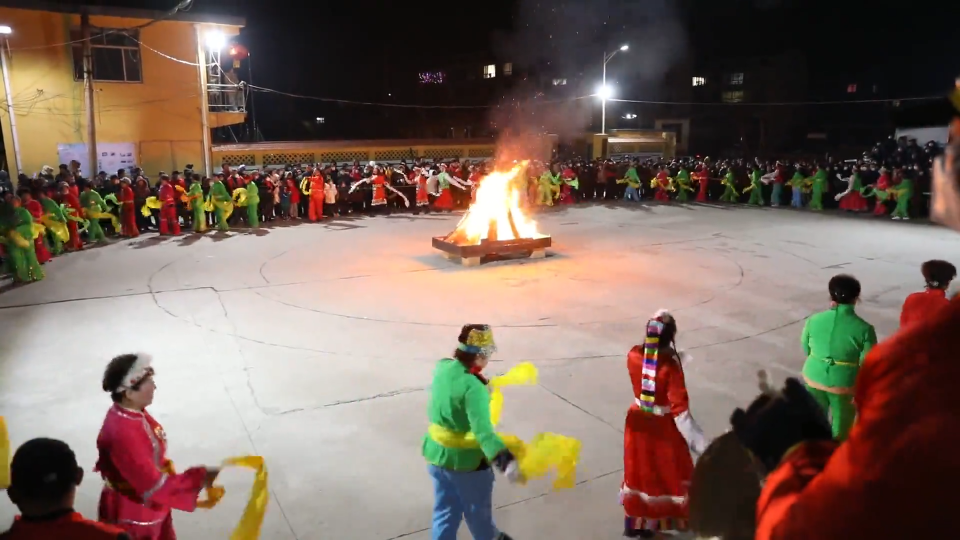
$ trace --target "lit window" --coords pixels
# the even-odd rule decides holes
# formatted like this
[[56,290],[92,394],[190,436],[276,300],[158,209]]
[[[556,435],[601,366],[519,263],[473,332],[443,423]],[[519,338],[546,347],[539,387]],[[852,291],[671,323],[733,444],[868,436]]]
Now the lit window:
[[505,63],[503,66],[503,73],[506,77],[512,75],[512,63]]
[[737,73],[731,73],[729,77],[729,84],[734,85],[742,85],[744,82],[744,73],[741,72]]
[[319,124],[324,124],[325,122],[325,118],[323,117],[317,117],[316,119],[316,123]]
[[744,91],[725,91],[722,95],[723,102],[730,103],[739,103],[744,101]]
[[552,83],[554,87],[555,86],[562,86],[567,85],[567,79],[563,78],[559,79],[553,79]]
[[496,65],[486,65],[483,70],[483,77],[487,79],[496,77]]
[[857,85],[855,84],[849,84],[847,88],[847,93],[851,93],[852,94],[857,92]]
[[624,115],[623,118],[629,120],[636,119],[637,117],[637,115],[633,113],[628,113]]
[[703,77],[693,77],[692,80],[692,86],[697,87],[701,86],[705,86],[705,78]]

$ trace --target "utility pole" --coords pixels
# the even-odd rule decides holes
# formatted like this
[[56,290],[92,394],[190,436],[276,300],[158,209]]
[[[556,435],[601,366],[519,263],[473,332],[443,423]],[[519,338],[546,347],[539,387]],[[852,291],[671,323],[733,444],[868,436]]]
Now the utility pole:
[[93,66],[93,61],[91,43],[91,33],[89,15],[84,12],[81,16],[82,45],[83,57],[84,91],[84,99],[87,129],[88,166],[90,170],[84,171],[88,178],[93,178],[99,170],[96,133],[94,103]]
[[203,155],[203,164],[205,176],[209,178],[213,176],[212,163],[212,153],[211,134],[209,124],[209,111],[210,107],[209,103],[208,86],[208,61],[205,49],[201,26],[196,23],[195,28],[197,40],[197,53],[199,74],[198,81],[201,100],[202,149]]

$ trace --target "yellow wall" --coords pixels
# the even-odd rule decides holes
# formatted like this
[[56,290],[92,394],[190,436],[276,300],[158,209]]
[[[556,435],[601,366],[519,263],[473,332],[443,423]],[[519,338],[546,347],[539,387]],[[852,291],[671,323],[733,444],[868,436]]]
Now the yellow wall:
[[[195,64],[190,65],[165,58],[141,46],[142,83],[95,82],[95,123],[98,142],[135,143],[137,162],[149,175],[181,168],[190,162],[202,170],[202,147],[201,100],[197,59],[196,29],[193,23],[162,21],[140,30],[140,42],[165,54]],[[57,143],[84,143],[87,137],[83,82],[74,80],[71,45],[61,45],[70,41],[70,28],[79,28],[80,15],[0,8],[0,24],[9,25],[13,30],[10,40],[10,75],[23,172],[31,176],[44,165],[59,165]],[[0,120],[9,168],[14,169],[14,152],[5,92],[0,86]],[[93,27],[124,28],[145,24],[147,20],[91,16]],[[224,34],[236,34],[236,28],[222,27]]]

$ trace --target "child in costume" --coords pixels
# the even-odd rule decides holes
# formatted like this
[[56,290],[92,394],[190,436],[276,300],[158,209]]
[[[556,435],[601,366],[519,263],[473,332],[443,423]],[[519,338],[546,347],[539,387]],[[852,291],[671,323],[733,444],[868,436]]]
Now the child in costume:
[[782,166],[778,161],[776,166],[767,173],[761,177],[761,181],[765,184],[772,184],[771,199],[771,207],[779,207],[781,199],[784,180]]
[[801,343],[807,358],[803,368],[803,376],[808,390],[825,411],[831,413],[833,437],[841,441],[845,440],[854,422],[856,411],[853,400],[857,375],[866,355],[877,342],[875,328],[857,315],[854,309],[861,292],[860,282],[852,276],[841,274],[831,278],[828,286],[831,302],[830,309],[813,315],[807,319],[801,337]]
[[[23,202],[23,206],[27,209],[34,221],[34,223],[43,224],[43,208],[40,202],[34,199],[29,191],[23,189],[20,196]],[[35,252],[39,263],[43,264],[49,261],[52,257],[47,245],[47,241],[46,237],[48,232],[45,225],[45,231],[37,236],[35,240]]]
[[560,204],[571,204],[575,203],[578,196],[580,184],[575,171],[572,168],[568,167],[563,170],[562,179],[561,191],[559,200]]
[[693,473],[691,450],[698,456],[706,450],[707,442],[701,429],[690,414],[681,356],[675,349],[676,321],[670,313],[661,309],[647,322],[645,343],[632,347],[627,357],[627,366],[635,397],[627,413],[624,434],[624,475],[619,496],[625,512],[624,537],[652,538],[658,530],[682,531],[687,528],[687,492]]
[[22,200],[18,197],[14,196],[11,201],[12,207],[7,210],[9,213],[3,225],[4,233],[3,243],[9,260],[8,264],[15,283],[25,283],[44,279],[44,273],[37,258],[35,250],[35,239],[41,232],[34,227],[33,219],[29,211],[22,207]]
[[947,261],[939,260],[931,260],[923,263],[921,270],[926,286],[924,291],[911,294],[906,298],[901,310],[900,321],[901,328],[929,319],[936,311],[949,305],[949,301],[946,297],[946,292],[951,282],[956,278],[957,272],[956,267]]
[[705,165],[700,165],[697,172],[694,173],[694,179],[697,180],[699,188],[696,200],[698,202],[706,202],[709,198],[709,187],[710,173]]
[[556,170],[557,166],[553,165],[545,170],[539,179],[538,190],[538,205],[543,206],[553,206],[555,198],[559,197],[561,180],[560,173]]
[[206,215],[204,204],[201,178],[199,174],[193,174],[191,183],[186,195],[188,202],[188,207],[192,210],[193,218],[193,226],[194,232],[201,233],[207,231]]
[[688,191],[693,191],[691,184],[691,178],[690,174],[685,167],[681,166],[676,177],[677,199],[678,202],[684,203],[689,200]]
[[59,539],[98,540],[132,540],[130,536],[118,527],[86,519],[79,513],[74,511],[77,488],[83,479],[84,471],[78,464],[75,454],[66,443],[54,439],[38,438],[26,442],[18,448],[9,465],[11,481],[6,493],[22,514],[16,518],[8,531],[0,533],[0,538],[7,540],[36,540]]
[[505,474],[509,481],[517,482],[521,480],[517,461],[494,430],[490,415],[490,395],[486,387],[488,381],[481,373],[496,349],[491,328],[487,325],[465,325],[462,329],[452,358],[444,358],[438,364],[434,372],[427,412],[430,425],[422,444],[422,452],[433,480],[435,498],[431,534],[432,540],[455,540],[461,521],[465,519],[473,538],[480,540],[510,540],[509,536],[498,530],[493,519],[492,497],[494,481],[493,467]]

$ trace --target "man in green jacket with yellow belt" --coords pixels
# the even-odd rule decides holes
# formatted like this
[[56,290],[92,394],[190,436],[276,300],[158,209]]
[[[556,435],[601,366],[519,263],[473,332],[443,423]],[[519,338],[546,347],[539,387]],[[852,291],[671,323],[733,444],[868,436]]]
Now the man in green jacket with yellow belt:
[[829,291],[832,301],[830,309],[813,315],[807,319],[802,333],[801,342],[807,357],[802,371],[808,390],[831,417],[834,438],[841,441],[846,439],[856,417],[856,409],[853,403],[855,381],[861,364],[869,351],[878,342],[874,327],[856,314],[853,308],[859,299],[861,288],[859,281],[852,276],[842,274],[833,277],[829,283]]
[[490,413],[490,395],[481,372],[496,349],[490,327],[486,325],[467,325],[462,328],[454,358],[441,359],[435,370],[427,412],[430,424],[422,445],[422,453],[427,461],[435,492],[431,540],[456,540],[459,525],[464,518],[475,540],[510,540],[509,536],[499,531],[493,521],[492,498],[494,475],[491,465],[504,473],[512,483],[520,480],[518,463],[493,428]]

